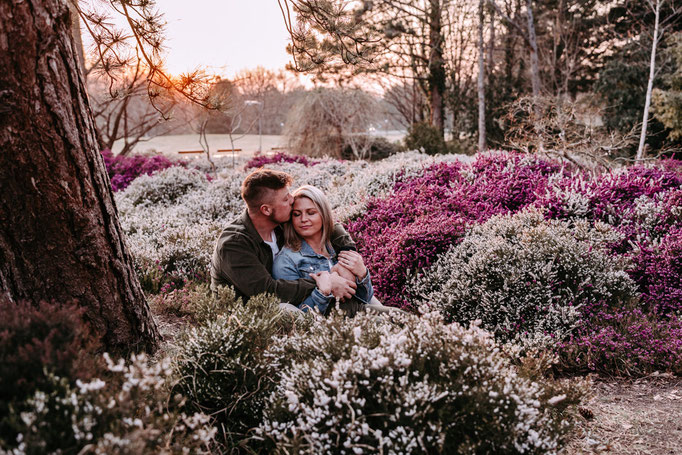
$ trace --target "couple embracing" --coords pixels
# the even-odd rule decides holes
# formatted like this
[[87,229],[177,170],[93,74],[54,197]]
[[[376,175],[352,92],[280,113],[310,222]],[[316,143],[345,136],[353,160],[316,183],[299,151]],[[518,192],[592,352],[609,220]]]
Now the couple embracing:
[[216,243],[211,265],[211,287],[215,292],[218,286],[232,286],[238,295],[246,301],[249,297],[262,293],[274,294],[281,302],[279,307],[286,311],[297,312],[318,311],[324,315],[339,301],[339,307],[350,316],[367,309],[379,312],[392,311],[374,298],[370,275],[353,241],[341,224],[334,222],[330,205],[324,193],[316,187],[305,185],[290,193],[291,176],[279,171],[260,169],[249,174],[242,183],[241,194],[246,206],[245,212],[222,231]]

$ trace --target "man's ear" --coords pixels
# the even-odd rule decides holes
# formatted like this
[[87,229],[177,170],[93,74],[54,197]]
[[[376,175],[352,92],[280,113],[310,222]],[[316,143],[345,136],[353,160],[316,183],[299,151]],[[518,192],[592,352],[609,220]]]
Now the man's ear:
[[262,214],[266,216],[270,216],[272,212],[271,206],[264,204],[260,206],[259,209]]

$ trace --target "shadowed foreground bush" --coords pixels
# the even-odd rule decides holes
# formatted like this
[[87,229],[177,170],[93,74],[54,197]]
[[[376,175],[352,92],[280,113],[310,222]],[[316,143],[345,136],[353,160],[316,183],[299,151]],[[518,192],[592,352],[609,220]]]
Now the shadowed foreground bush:
[[93,358],[94,352],[99,346],[98,341],[83,320],[83,309],[79,309],[75,304],[60,304],[43,302],[36,306],[26,302],[15,303],[0,293],[0,366],[0,440],[1,446],[14,441],[15,435],[12,428],[18,423],[10,418],[10,409],[17,416],[26,409],[24,402],[38,390],[49,392],[53,385],[49,375],[55,374],[61,376],[86,380],[95,374],[96,362]]
[[265,353],[273,341],[274,336],[280,334],[288,335],[300,325],[308,325],[310,320],[297,320],[295,316],[280,312],[275,298],[263,295],[252,297],[245,306],[231,288],[222,288],[217,299],[205,294],[196,301],[196,317],[200,324],[188,330],[181,338],[175,367],[180,378],[174,391],[188,397],[192,406],[214,416],[223,432],[224,443],[228,446],[232,446],[245,437],[248,430],[259,424],[265,400],[274,387],[281,366],[280,362],[266,357]]
[[209,417],[199,413],[185,414],[178,410],[184,406],[184,397],[169,397],[170,386],[175,380],[168,358],[152,362],[143,355],[133,356],[127,365],[122,359],[116,364],[106,354],[101,362],[94,351],[99,345],[82,319],[83,311],[73,304],[66,305],[42,303],[35,307],[27,303],[14,303],[1,296],[0,304],[0,455],[63,453],[133,454],[144,453],[209,453],[215,431],[208,423]]
[[366,314],[347,320],[337,314],[325,319],[311,314],[299,319],[278,311],[276,300],[261,296],[252,299],[244,307],[229,289],[224,289],[217,301],[203,300],[197,319],[204,322],[189,331],[181,341],[177,369],[181,378],[174,391],[183,393],[203,412],[215,415],[227,451],[239,447],[269,453],[373,453],[379,448],[386,453],[551,453],[562,447],[572,424],[572,408],[581,393],[578,387],[549,380],[541,385],[520,374],[498,350],[492,338],[482,330],[446,324],[435,312],[419,317],[405,313],[392,320]]

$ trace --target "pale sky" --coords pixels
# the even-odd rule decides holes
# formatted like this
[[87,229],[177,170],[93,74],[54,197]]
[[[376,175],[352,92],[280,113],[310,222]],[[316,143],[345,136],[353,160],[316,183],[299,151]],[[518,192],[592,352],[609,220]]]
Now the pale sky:
[[[164,59],[169,73],[176,75],[201,67],[209,73],[231,77],[240,70],[260,66],[270,69],[283,69],[291,58],[286,52],[286,46],[289,38],[277,0],[157,0],[157,7],[167,21]],[[124,23],[121,17],[112,19],[120,26]],[[84,44],[92,41],[84,30]]]
[[157,5],[167,21],[166,36],[166,62],[169,72],[173,74],[189,71],[197,67],[204,67],[212,72],[229,76],[244,68],[253,68],[259,65],[269,69],[283,68],[290,59],[285,49],[288,39],[288,35],[277,0],[158,0]]

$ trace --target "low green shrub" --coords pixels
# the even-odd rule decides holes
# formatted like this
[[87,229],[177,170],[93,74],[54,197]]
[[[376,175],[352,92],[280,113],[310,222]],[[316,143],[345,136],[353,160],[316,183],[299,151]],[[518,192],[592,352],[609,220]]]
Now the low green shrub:
[[576,383],[544,380],[542,384],[522,376],[499,351],[490,334],[475,327],[466,329],[456,324],[446,324],[438,312],[430,312],[420,317],[406,313],[394,314],[392,321],[367,314],[351,319],[333,316],[314,325],[307,331],[282,336],[270,346],[269,357],[289,360],[282,364],[277,386],[265,403],[264,419],[256,431],[256,437],[263,440],[270,452],[307,454],[382,453],[555,453],[565,444],[573,419],[572,407],[580,400],[581,388],[570,385]]
[[539,211],[531,210],[512,215],[494,217],[482,225],[474,227],[461,242],[439,257],[435,264],[412,282],[408,289],[422,304],[433,305],[444,313],[447,320],[465,324],[475,320],[482,320],[482,327],[493,332],[500,341],[511,341],[529,346],[542,347],[563,339],[577,324],[584,310],[598,304],[613,308],[636,295],[636,286],[625,270],[626,265],[621,257],[610,255],[604,247],[618,239],[616,232],[604,224],[596,223],[592,229],[587,222],[579,221],[572,225],[558,221],[546,221]]
[[448,153],[448,148],[444,138],[440,131],[435,127],[426,122],[419,122],[411,125],[404,140],[405,147],[409,150],[416,150],[423,149],[426,154],[433,155],[444,154]]
[[260,422],[265,399],[271,392],[278,377],[281,361],[265,355],[275,335],[292,333],[298,327],[306,326],[308,319],[300,319],[279,310],[277,298],[264,295],[256,296],[249,299],[248,305],[243,305],[230,288],[223,288],[216,299],[202,297],[196,302],[199,325],[188,330],[180,339],[175,367],[180,378],[174,391],[188,397],[195,408],[214,415],[222,429],[226,446],[234,445],[244,438],[248,430]]

